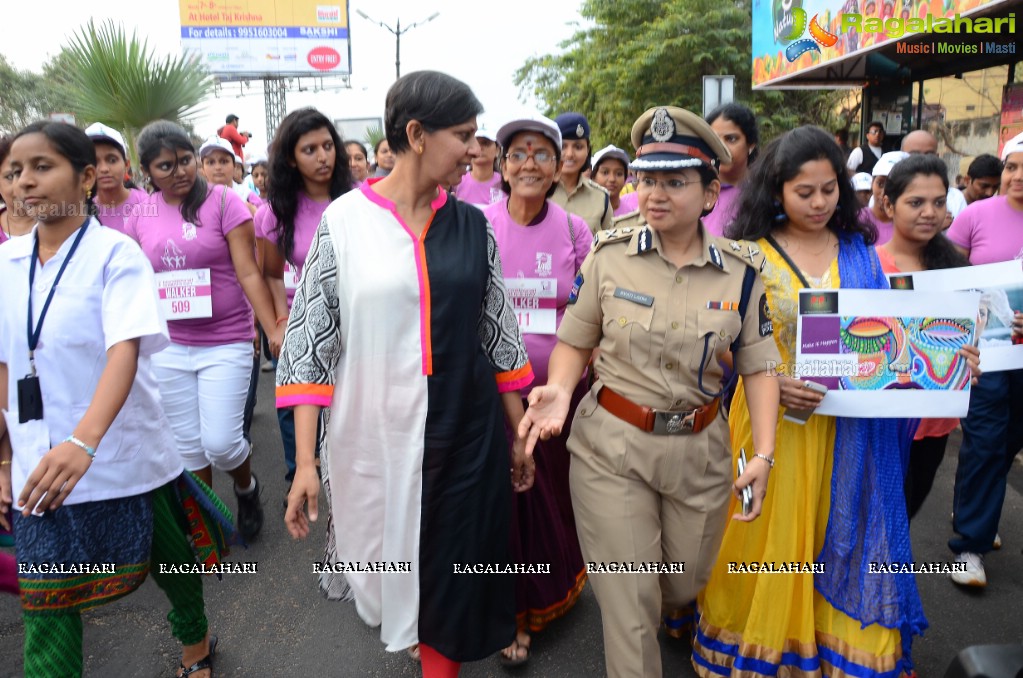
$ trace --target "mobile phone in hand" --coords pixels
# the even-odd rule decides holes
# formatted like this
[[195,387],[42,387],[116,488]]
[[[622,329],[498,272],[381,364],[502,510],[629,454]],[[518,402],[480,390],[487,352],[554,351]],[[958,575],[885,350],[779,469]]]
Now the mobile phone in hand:
[[[783,419],[802,425],[804,425],[813,414],[815,409],[792,409],[786,408]],[[825,396],[828,391],[827,386],[811,381],[803,381],[804,387]]]
[[[748,485],[741,489],[742,515],[748,515],[751,509],[753,495],[751,486]],[[746,468],[747,460],[745,449],[741,447],[737,467],[737,478],[741,477]]]

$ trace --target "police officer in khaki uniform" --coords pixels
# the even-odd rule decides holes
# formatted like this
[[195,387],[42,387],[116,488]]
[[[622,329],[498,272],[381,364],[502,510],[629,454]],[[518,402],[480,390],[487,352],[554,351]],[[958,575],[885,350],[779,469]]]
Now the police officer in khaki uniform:
[[[571,395],[593,349],[599,347],[594,386],[578,407],[568,445],[572,458],[569,482],[584,559],[599,569],[589,575],[602,613],[607,671],[611,677],[660,677],[661,663],[657,634],[660,618],[691,602],[708,578],[722,538],[730,493],[749,486],[754,492],[748,515],[735,514],[736,520],[753,520],[759,513],[773,459],[779,388],[767,371],[771,361],[779,361],[763,286],[756,271],[761,259],[755,247],[710,236],[699,221],[715,204],[719,188],[716,165],[729,160],[729,152],[702,118],[680,108],[660,107],[647,111],[633,126],[640,209],[647,225],[600,232],[576,280],[551,359],[548,385],[533,389],[519,433],[527,437],[527,445],[561,431]],[[745,473],[737,479],[731,461],[728,425],[720,403],[723,370],[717,358],[731,350],[747,390],[755,443]],[[648,563],[685,563],[684,573],[656,574],[603,573],[598,570],[642,569]]]
[[613,210],[610,203],[610,197],[605,189],[581,174],[590,167],[590,129],[587,119],[580,113],[565,113],[554,119],[562,134],[562,154],[563,166],[560,180],[550,200],[566,210],[583,218],[593,233],[612,228]]

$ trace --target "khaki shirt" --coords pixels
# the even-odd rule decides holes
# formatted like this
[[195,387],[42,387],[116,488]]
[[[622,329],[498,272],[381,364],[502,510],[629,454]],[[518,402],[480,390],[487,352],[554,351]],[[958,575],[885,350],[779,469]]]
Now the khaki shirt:
[[696,259],[679,269],[662,256],[657,232],[648,227],[617,229],[599,233],[577,277],[557,338],[565,343],[583,349],[601,348],[595,370],[601,382],[635,403],[658,409],[688,409],[709,403],[713,398],[699,389],[698,372],[703,363],[703,388],[712,394],[720,391],[723,371],[716,358],[728,349],[736,336],[740,342],[735,364],[740,375],[764,371],[779,363],[764,286],[757,275],[743,322],[738,312],[744,274],[748,266],[759,270],[763,257],[755,244],[712,237],[700,226],[701,250]]
[[605,189],[589,179],[582,176],[574,191],[569,195],[562,181],[558,183],[555,191],[550,200],[562,207],[568,212],[579,216],[585,220],[592,233],[612,227],[613,209],[610,204],[610,197]]
[[619,216],[613,217],[613,228],[619,229],[619,231],[625,228],[638,228],[645,225],[645,221],[642,217],[639,210],[637,209]]

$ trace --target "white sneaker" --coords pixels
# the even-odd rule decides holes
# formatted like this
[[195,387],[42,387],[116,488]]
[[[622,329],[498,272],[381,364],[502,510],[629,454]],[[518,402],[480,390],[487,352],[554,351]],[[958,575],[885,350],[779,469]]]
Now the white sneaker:
[[987,583],[985,571],[983,563],[983,556],[974,553],[965,552],[957,555],[954,562],[965,564],[965,571],[959,571],[951,573],[951,578],[954,583],[962,586],[985,587]]
[[1002,541],[1000,535],[996,533],[992,545],[992,549],[997,550],[1002,549]]

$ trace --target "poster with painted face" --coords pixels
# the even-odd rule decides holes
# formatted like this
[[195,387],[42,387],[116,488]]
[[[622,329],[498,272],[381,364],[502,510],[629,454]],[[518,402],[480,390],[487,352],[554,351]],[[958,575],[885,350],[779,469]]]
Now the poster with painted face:
[[829,391],[816,412],[820,414],[857,417],[964,417],[968,411],[971,374],[967,360],[958,351],[974,343],[981,294],[977,292],[929,292],[894,290],[804,290],[800,294],[795,377],[823,384]]
[[889,279],[893,288],[921,291],[945,291],[972,290],[980,293],[980,306],[977,322],[978,345],[981,351],[982,367],[983,372],[995,372],[1023,368],[1023,344],[1013,344],[1012,325],[1014,314],[1018,311],[1023,311],[1023,262],[1018,260],[974,266],[892,275]]

